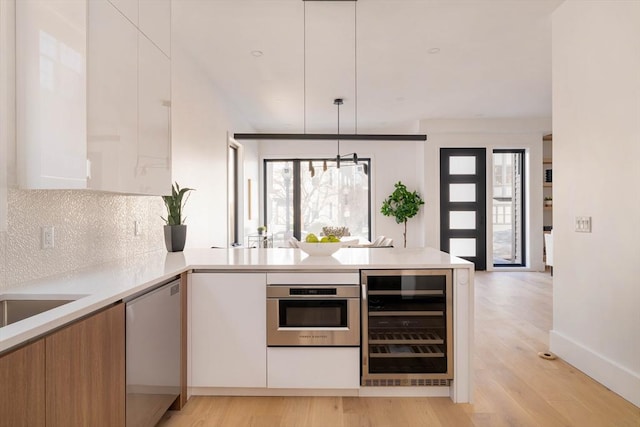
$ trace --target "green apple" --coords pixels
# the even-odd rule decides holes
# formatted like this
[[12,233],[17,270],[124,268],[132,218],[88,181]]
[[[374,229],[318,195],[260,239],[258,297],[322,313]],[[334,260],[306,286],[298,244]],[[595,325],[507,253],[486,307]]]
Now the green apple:
[[317,243],[319,242],[318,238],[315,234],[311,233],[309,234],[308,234],[305,240],[308,243]]

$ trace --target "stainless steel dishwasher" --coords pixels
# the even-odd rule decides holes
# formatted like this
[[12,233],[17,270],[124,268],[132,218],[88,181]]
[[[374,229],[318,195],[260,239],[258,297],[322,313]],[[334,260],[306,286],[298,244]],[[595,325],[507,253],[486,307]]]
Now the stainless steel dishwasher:
[[126,308],[126,427],[139,427],[154,426],[179,395],[180,391],[181,301],[179,280],[174,280],[141,295],[134,295],[130,300],[125,300]]

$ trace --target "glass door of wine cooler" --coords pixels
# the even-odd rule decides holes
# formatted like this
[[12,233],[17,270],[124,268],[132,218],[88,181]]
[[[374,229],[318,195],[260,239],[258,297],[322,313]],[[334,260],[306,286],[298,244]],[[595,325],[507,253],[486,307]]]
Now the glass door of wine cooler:
[[[363,296],[362,301],[363,329],[362,346],[362,385],[448,385],[448,381],[453,377],[451,324],[452,320],[452,270],[363,270],[362,275]],[[426,379],[443,381],[428,382],[422,381]]]

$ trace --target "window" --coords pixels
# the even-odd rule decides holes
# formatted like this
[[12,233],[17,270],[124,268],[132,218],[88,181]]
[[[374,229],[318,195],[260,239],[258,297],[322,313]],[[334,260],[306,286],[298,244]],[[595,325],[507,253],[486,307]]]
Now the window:
[[240,221],[239,216],[240,209],[239,208],[239,148],[231,143],[228,148],[228,207],[229,213],[228,232],[230,245],[234,246],[240,243],[239,228]]
[[[370,240],[371,220],[370,209],[371,205],[370,184],[371,168],[369,159],[359,159],[359,165],[347,164],[343,161],[340,168],[336,167],[335,159],[290,159],[286,160],[264,160],[264,183],[265,217],[269,232],[274,235],[274,246],[284,246],[289,238],[293,236],[300,240],[304,239],[308,233],[320,235],[324,226],[348,227],[351,236]],[[364,173],[362,164],[368,164],[369,174]]]

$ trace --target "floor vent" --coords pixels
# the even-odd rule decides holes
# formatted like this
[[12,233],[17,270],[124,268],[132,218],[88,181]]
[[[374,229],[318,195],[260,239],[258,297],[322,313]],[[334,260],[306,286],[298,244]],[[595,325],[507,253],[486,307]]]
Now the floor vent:
[[452,380],[446,379],[368,379],[363,381],[363,386],[384,387],[413,386],[450,386],[450,381]]

